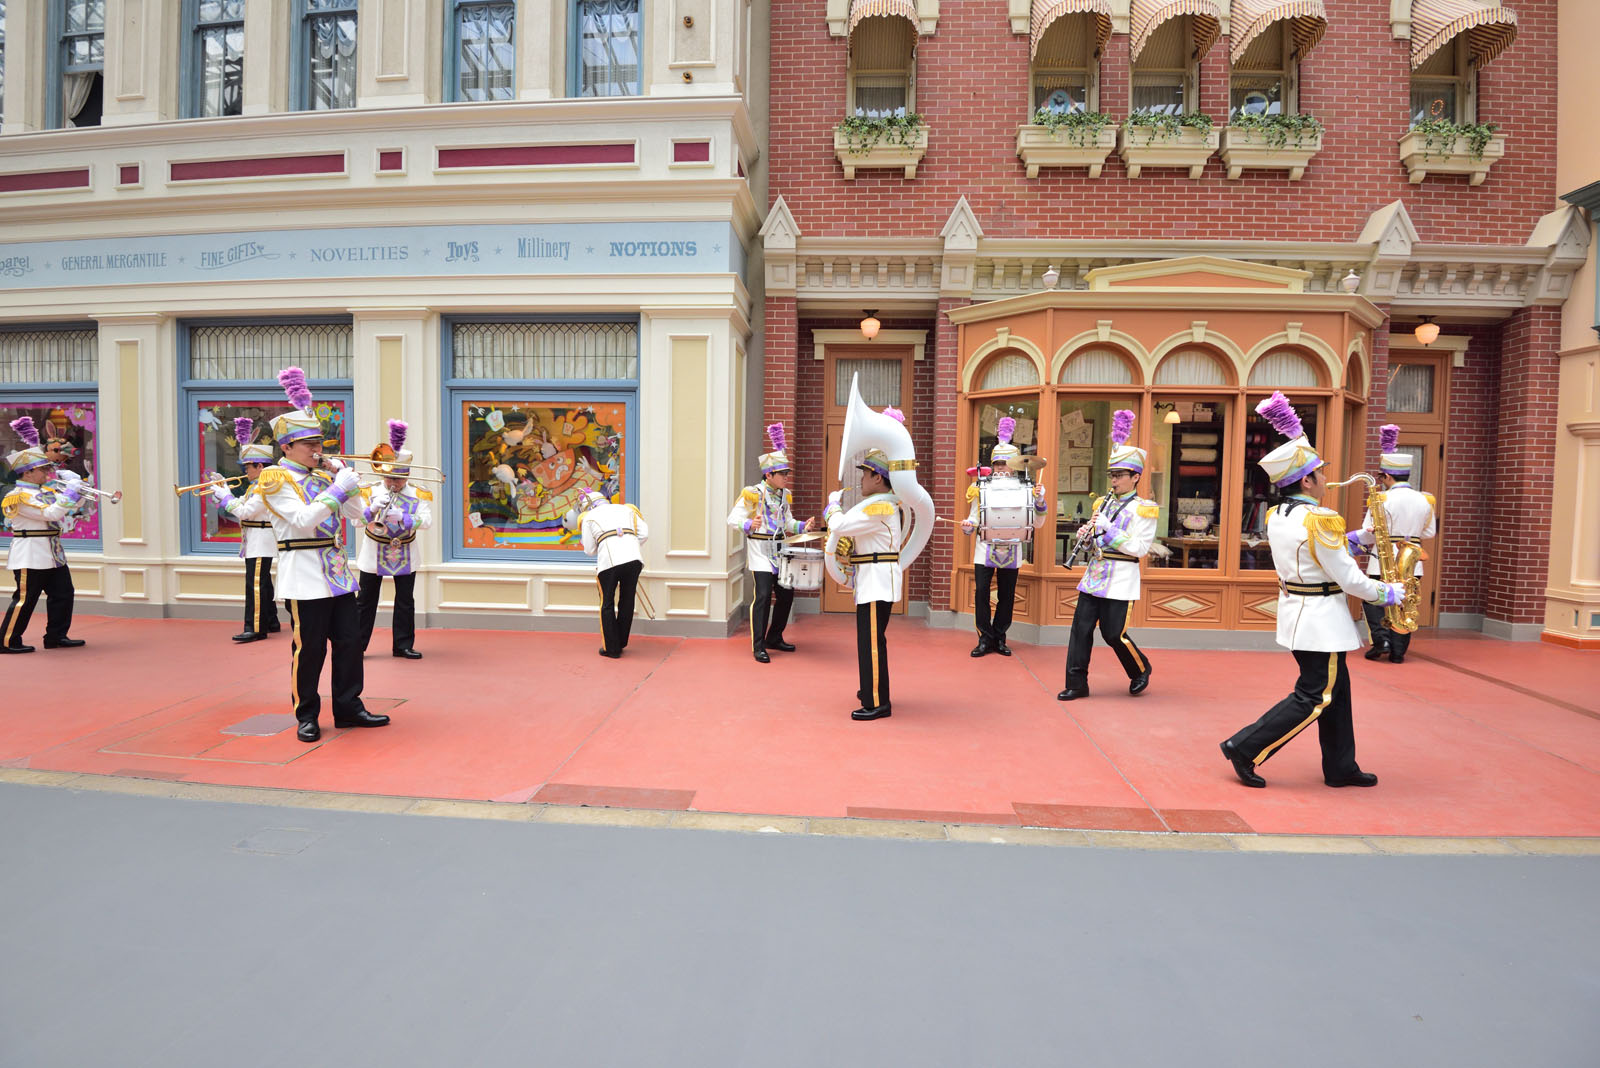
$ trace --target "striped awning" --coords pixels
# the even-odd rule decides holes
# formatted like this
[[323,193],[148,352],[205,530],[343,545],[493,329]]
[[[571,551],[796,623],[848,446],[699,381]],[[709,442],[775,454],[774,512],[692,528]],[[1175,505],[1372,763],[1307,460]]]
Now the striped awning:
[[1253,40],[1275,23],[1285,21],[1297,55],[1302,59],[1319,42],[1327,27],[1327,17],[1322,0],[1234,0],[1231,15],[1231,61],[1237,65]]
[[1517,14],[1496,0],[1414,0],[1412,15],[1412,69],[1419,69],[1426,60],[1463,33],[1467,34],[1474,67],[1483,67],[1513,42],[1517,32]]
[[1031,54],[1036,56],[1040,41],[1052,24],[1064,14],[1087,14],[1092,16],[1095,24],[1096,47],[1103,47],[1110,37],[1112,29],[1110,0],[1033,0],[1031,16]]
[[903,17],[910,20],[914,28],[920,26],[914,0],[852,0],[848,25],[849,32],[853,32],[857,25],[866,18],[883,16],[888,17]]
[[1193,16],[1192,24],[1194,60],[1203,59],[1220,36],[1220,12],[1213,0],[1132,0],[1130,19],[1130,61],[1136,61],[1156,30],[1170,19],[1185,15]]

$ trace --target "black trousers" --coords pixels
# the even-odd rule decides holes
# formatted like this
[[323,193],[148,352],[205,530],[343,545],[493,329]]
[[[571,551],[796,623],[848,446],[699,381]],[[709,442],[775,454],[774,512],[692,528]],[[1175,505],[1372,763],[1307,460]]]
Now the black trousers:
[[1071,626],[1065,678],[1067,688],[1086,688],[1096,626],[1105,642],[1115,653],[1130,680],[1143,673],[1148,668],[1148,660],[1126,631],[1130,601],[1104,598],[1088,593],[1080,592]]
[[597,576],[601,593],[600,615],[603,647],[608,654],[619,654],[628,644],[635,606],[637,583],[643,567],[642,559],[614,566],[599,572]]
[[[975,563],[975,602],[974,609],[977,633],[994,645],[1003,642],[1013,618],[1014,601],[1018,572],[1016,568],[994,568]],[[991,578],[997,578],[997,602],[994,606],[991,621],[990,591]]]
[[1370,630],[1372,646],[1386,648],[1392,656],[1404,656],[1409,647],[1412,635],[1399,633],[1388,628],[1385,619],[1385,608],[1364,602],[1363,611]]
[[753,652],[764,650],[768,644],[776,644],[783,641],[784,631],[789,620],[795,591],[778,583],[778,575],[764,571],[753,571],[754,591],[750,614],[751,620],[750,625]]
[[1345,652],[1296,651],[1292,652],[1300,671],[1293,691],[1254,723],[1238,732],[1230,739],[1240,753],[1259,766],[1314,720],[1318,723],[1324,779],[1346,778],[1360,772],[1356,762],[1349,677]]
[[[414,599],[415,573],[393,576],[395,592],[392,622],[392,652],[413,649],[415,638],[415,610]],[[357,606],[359,614],[359,643],[362,653],[366,651],[373,631],[380,597],[383,576],[360,571],[358,581]]]
[[259,633],[278,628],[279,622],[275,600],[272,572],[272,558],[259,557],[246,559],[244,628],[246,633]]
[[41,570],[29,568],[12,570],[15,588],[0,631],[0,642],[13,647],[24,645],[23,638],[40,595],[47,596],[47,612],[44,636],[46,641],[54,642],[67,637],[72,619],[75,591],[68,566],[60,566]]
[[335,723],[355,716],[365,710],[361,700],[364,678],[356,594],[342,594],[335,597],[286,601],[292,628],[291,658],[292,700],[296,717],[300,722],[317,722],[320,711],[319,680],[331,644],[332,658],[332,704]]
[[864,709],[888,708],[891,704],[889,668],[886,641],[886,631],[894,606],[892,602],[869,602],[856,605],[858,662],[860,683],[858,695]]

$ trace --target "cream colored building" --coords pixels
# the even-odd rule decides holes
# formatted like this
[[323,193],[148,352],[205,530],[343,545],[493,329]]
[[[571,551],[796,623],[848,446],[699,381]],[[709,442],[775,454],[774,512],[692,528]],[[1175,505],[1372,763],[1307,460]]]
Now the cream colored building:
[[1600,72],[1587,52],[1600,37],[1600,6],[1589,0],[1560,0],[1557,174],[1563,198],[1585,209],[1591,231],[1590,258],[1577,274],[1562,321],[1555,485],[1564,489],[1552,501],[1551,551],[1543,638],[1554,643],[1600,650],[1600,287],[1595,258],[1600,252],[1594,231],[1600,212],[1600,140],[1595,139],[1594,105],[1600,98]]
[[552,523],[580,487],[596,487],[639,505],[651,523],[643,582],[666,632],[722,635],[742,600],[742,547],[719,521],[747,472],[746,393],[760,378],[761,266],[746,267],[764,200],[765,27],[761,8],[739,0],[503,0],[50,0],[10,4],[5,13],[4,127],[0,137],[0,411],[27,411],[78,447],[78,467],[124,495],[67,539],[81,612],[225,618],[240,610],[241,570],[227,522],[172,487],[231,466],[232,416],[267,417],[282,399],[275,370],[299,362],[313,379],[329,434],[349,452],[370,452],[391,417],[408,420],[417,461],[443,469],[417,597],[426,625],[581,628],[596,610],[592,563]]

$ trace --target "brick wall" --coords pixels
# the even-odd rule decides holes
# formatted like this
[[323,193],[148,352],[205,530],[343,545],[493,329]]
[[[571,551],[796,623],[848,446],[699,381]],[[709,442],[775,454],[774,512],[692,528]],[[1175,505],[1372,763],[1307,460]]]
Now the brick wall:
[[1442,332],[1470,339],[1463,366],[1450,370],[1450,393],[1446,433],[1447,467],[1444,473],[1445,498],[1442,503],[1441,532],[1437,545],[1438,595],[1440,612],[1484,613],[1485,572],[1490,555],[1499,548],[1485,521],[1493,502],[1499,415],[1501,330],[1498,326],[1445,324]]
[[[1424,241],[1524,243],[1535,220],[1552,206],[1555,193],[1555,0],[1518,0],[1519,33],[1514,45],[1480,73],[1479,119],[1499,124],[1509,147],[1481,187],[1469,188],[1464,177],[1431,178],[1417,187],[1408,183],[1395,146],[1408,127],[1409,42],[1391,38],[1388,0],[1328,0],[1329,30],[1302,67],[1301,107],[1327,126],[1323,149],[1297,183],[1281,172],[1250,172],[1233,182],[1215,157],[1199,181],[1174,170],[1149,171],[1133,181],[1113,154],[1099,180],[1080,170],[1047,169],[1030,181],[1015,153],[1015,131],[1030,105],[1028,36],[1011,34],[1004,7],[989,0],[942,0],[937,34],[918,38],[917,107],[930,125],[930,150],[910,182],[897,171],[868,170],[846,183],[832,149],[832,127],[843,117],[847,87],[847,38],[830,36],[819,3],[776,0],[772,6],[771,196],[783,194],[805,236],[931,236],[938,233],[958,197],[965,194],[989,237],[1263,239],[1352,240],[1375,208],[1402,198]],[[1102,64],[1101,109],[1121,119],[1128,109],[1128,36],[1110,40]],[[1220,121],[1226,119],[1229,41],[1224,37],[1201,64],[1201,107]]]

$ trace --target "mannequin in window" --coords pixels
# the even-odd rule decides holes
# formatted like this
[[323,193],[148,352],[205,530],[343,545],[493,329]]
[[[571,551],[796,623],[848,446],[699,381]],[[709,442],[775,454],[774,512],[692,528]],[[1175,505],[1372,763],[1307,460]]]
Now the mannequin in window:
[[[1024,555],[1024,541],[978,538],[974,552],[975,597],[974,614],[979,642],[970,655],[976,658],[994,652],[1010,657],[1006,636],[1013,614],[1013,605],[1019,567]],[[1021,459],[1020,449],[1012,442],[1017,420],[1008,416],[998,420],[997,444],[992,448],[989,468],[973,468],[967,474],[981,476],[968,489],[969,515],[962,524],[963,533],[972,534],[978,527],[984,494],[1002,490],[1021,491],[1023,484],[1009,468]],[[1047,508],[1044,483],[1037,483],[1030,497],[1032,527],[1036,530],[1044,523]],[[990,588],[993,581],[997,586],[997,598],[991,617]]]
[[[1384,491],[1383,506],[1392,543],[1402,540],[1420,543],[1421,539],[1434,537],[1437,532],[1436,503],[1433,495],[1417,491],[1409,483],[1413,461],[1410,454],[1398,451],[1399,426],[1388,424],[1380,428],[1380,482]],[[1412,636],[1387,629],[1383,608],[1368,604],[1364,608],[1372,643],[1365,655],[1366,660],[1377,660],[1387,655],[1391,663],[1402,664]],[[1367,575],[1382,575],[1378,556],[1369,552],[1375,541],[1371,510],[1365,515],[1361,529],[1348,534],[1352,555],[1368,552]],[[1419,561],[1416,574],[1422,574],[1422,565]]]

